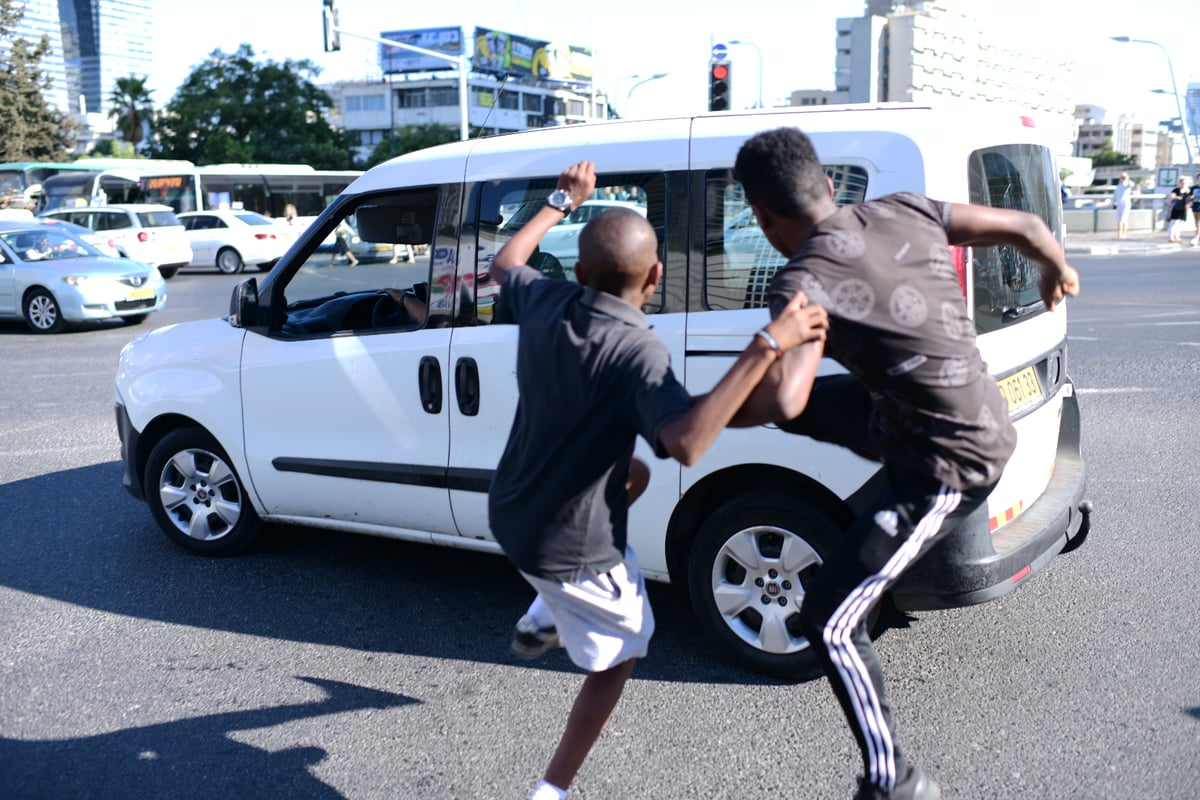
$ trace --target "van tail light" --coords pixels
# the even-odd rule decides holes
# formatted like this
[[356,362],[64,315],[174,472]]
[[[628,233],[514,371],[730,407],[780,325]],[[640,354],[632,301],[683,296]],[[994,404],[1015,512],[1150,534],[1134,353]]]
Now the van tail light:
[[256,233],[254,236],[255,239],[260,240],[272,240],[276,238],[276,235],[272,233]]
[[971,248],[967,246],[952,246],[949,248],[963,298],[967,298],[967,267],[971,260]]
[[147,242],[149,239],[149,234],[145,231],[139,231],[137,235],[138,242]]

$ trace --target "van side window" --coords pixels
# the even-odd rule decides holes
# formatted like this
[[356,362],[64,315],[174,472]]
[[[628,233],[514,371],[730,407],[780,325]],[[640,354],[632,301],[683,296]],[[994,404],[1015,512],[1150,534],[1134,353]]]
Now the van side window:
[[[283,292],[288,300],[280,330],[285,337],[307,337],[344,333],[409,330],[448,324],[451,300],[440,286],[431,291],[432,246],[438,210],[439,191],[436,187],[364,196],[344,208],[340,219],[323,221],[326,234],[306,255],[304,263],[288,277]],[[431,311],[431,295],[435,308]]]
[[[969,162],[969,197],[971,203],[1030,212],[1042,218],[1058,237],[1062,228],[1057,172],[1049,149],[1040,146],[1021,144],[987,148],[972,153]],[[977,332],[984,333],[1036,316],[1044,310],[1037,287],[1038,268],[1014,247],[1006,246],[973,249],[974,293],[974,309]]]
[[[704,301],[706,309],[719,310],[763,308],[766,304],[766,290],[772,276],[787,260],[776,251],[765,238],[738,182],[733,178],[731,169],[709,170],[705,179],[705,260]],[[839,205],[859,203],[866,199],[867,171],[858,165],[825,165],[825,172],[834,181],[834,200]]]
[[[667,180],[665,175],[654,173],[604,174],[597,176],[597,186],[592,199],[575,209],[545,235],[529,264],[548,278],[576,281],[575,268],[579,258],[578,237],[589,220],[613,208],[624,208],[645,216],[656,231],[659,245],[659,259],[665,262]],[[557,177],[486,183],[472,197],[472,206],[468,218],[475,228],[474,237],[470,230],[464,232],[463,243],[474,241],[476,249],[476,323],[490,324],[498,288],[490,285],[487,274],[491,260],[507,240],[545,205],[546,199],[555,186]],[[643,309],[648,314],[657,313],[663,309],[662,284]]]

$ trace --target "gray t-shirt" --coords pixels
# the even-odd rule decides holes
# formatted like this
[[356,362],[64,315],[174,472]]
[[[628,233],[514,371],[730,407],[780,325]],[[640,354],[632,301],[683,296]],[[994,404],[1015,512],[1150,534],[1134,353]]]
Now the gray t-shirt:
[[524,572],[550,580],[573,581],[585,569],[603,572],[624,560],[628,503],[625,485],[636,438],[640,434],[663,457],[657,436],[662,427],[687,412],[692,399],[674,376],[666,346],[652,333],[644,313],[618,298],[567,281],[543,279],[535,269],[520,267],[508,271],[502,284],[495,321],[519,323],[517,361],[518,405],[508,441],[489,491],[490,528],[508,557]]
[[774,318],[799,289],[829,312],[830,322],[825,351],[865,386],[875,403],[868,433],[884,458],[962,490],[995,482],[1015,447],[1016,437],[1005,402],[978,351],[974,330],[948,246],[947,232],[951,206],[913,193],[900,193],[858,205],[842,207],[817,226],[792,259],[773,278],[767,298]]

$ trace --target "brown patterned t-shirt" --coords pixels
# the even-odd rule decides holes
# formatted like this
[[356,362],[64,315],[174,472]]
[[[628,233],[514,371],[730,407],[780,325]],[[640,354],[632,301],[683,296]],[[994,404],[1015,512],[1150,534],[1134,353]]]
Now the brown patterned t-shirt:
[[845,206],[820,223],[789,262],[773,277],[767,298],[774,318],[797,291],[804,291],[810,302],[824,306],[831,317],[825,351],[865,386],[875,402],[869,432],[883,458],[963,490],[996,482],[1015,446],[1016,436],[1005,402],[981,358],[945,233],[952,206],[912,193],[900,193],[852,206]]

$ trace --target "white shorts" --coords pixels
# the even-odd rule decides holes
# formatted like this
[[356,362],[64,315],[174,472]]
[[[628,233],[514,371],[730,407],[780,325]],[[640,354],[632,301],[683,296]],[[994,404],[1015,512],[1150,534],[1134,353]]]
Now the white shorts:
[[577,582],[564,583],[542,579],[528,574],[521,573],[539,594],[553,616],[558,633],[572,662],[588,672],[604,671],[632,658],[645,657],[656,624],[645,590],[644,580],[631,549],[627,549],[624,562],[603,573],[585,571]]

